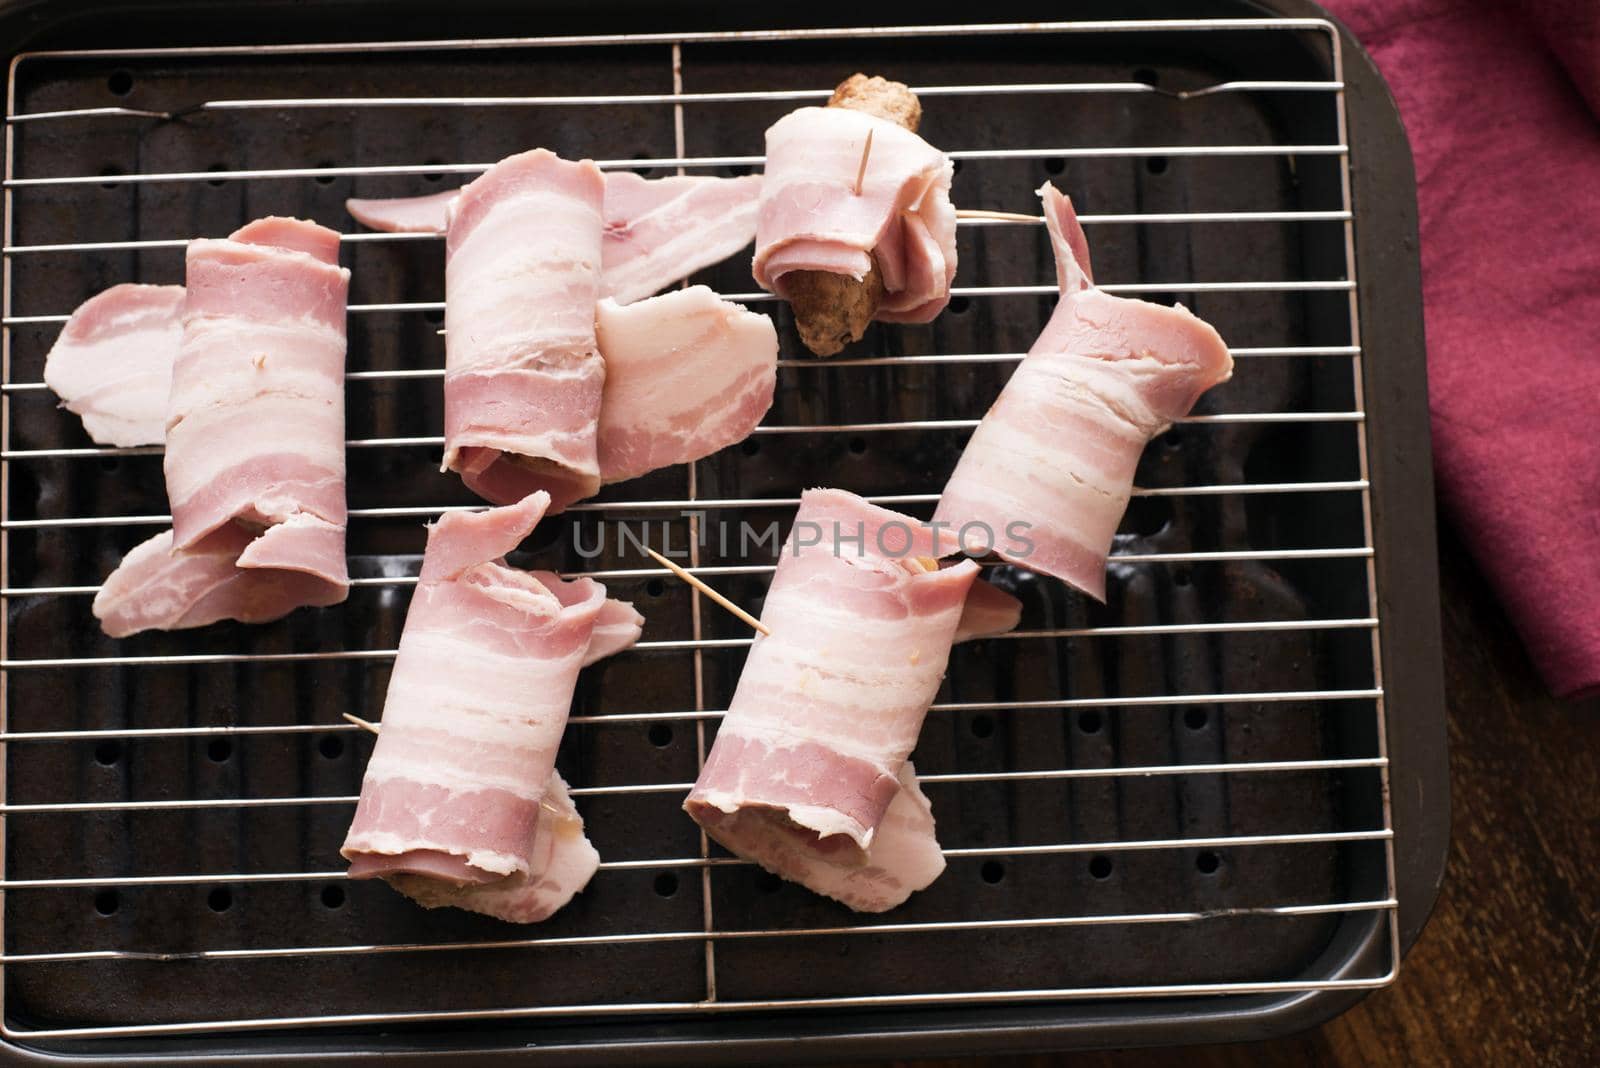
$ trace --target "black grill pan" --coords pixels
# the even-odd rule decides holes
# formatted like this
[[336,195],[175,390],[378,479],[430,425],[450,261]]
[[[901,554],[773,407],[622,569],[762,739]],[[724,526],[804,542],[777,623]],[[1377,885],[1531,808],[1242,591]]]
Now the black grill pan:
[[[206,110],[167,120],[124,113],[44,116],[8,125],[5,485],[4,1028],[9,1059],[330,1058],[379,1051],[410,1059],[487,1055],[579,1063],[792,1060],[1270,1037],[1324,1020],[1389,978],[1428,914],[1441,873],[1449,818],[1412,165],[1398,118],[1374,69],[1349,37],[1321,27],[1099,26],[710,42],[701,31],[910,24],[928,9],[611,3],[526,5],[61,3],[0,6],[0,37],[12,57],[12,116],[106,108],[174,111],[211,100],[648,94],[655,103]],[[925,93],[925,136],[958,155],[957,204],[1027,211],[1040,181],[1057,180],[1089,216],[1098,279],[1196,309],[1239,350],[1236,375],[1145,455],[1103,608],[1010,568],[996,573],[1025,603],[1026,637],[963,646],[918,749],[951,867],[934,886],[888,916],[864,919],[704,848],[678,801],[732,691],[748,634],[709,607],[697,625],[688,592],[615,541],[616,522],[682,547],[692,522],[674,502],[709,502],[708,521],[788,522],[802,487],[838,484],[923,516],[981,412],[1054,306],[1048,250],[1036,227],[963,227],[958,298],[932,327],[876,329],[838,365],[783,368],[768,431],[687,471],[656,472],[535,533],[527,563],[608,573],[607,585],[647,613],[646,647],[586,674],[560,760],[608,867],[572,907],[535,929],[417,908],[378,885],[344,884],[337,850],[371,745],[339,713],[377,718],[407,600],[427,510],[472,499],[436,469],[436,445],[382,443],[439,433],[439,380],[390,374],[441,365],[436,309],[444,289],[437,241],[349,241],[352,312],[349,402],[352,573],[370,580],[344,606],[267,625],[105,640],[87,611],[92,588],[165,512],[159,454],[97,448],[37,384],[58,315],[115,281],[181,282],[181,237],[222,234],[263,213],[298,214],[349,231],[343,198],[442,190],[505,154],[535,145],[659,173],[746,173],[768,124],[797,100],[689,102],[676,122],[673,42],[684,94],[820,89],[861,68],[927,87],[1096,83],[1083,92]],[[1322,18],[1309,2],[1004,4],[961,15],[971,21]],[[578,44],[261,52],[260,45],[574,36]],[[697,278],[728,294],[754,289],[739,256]],[[756,610],[768,579],[758,571],[714,580]],[[699,567],[760,565],[711,542]],[[784,308],[774,313],[786,358],[802,352]]]

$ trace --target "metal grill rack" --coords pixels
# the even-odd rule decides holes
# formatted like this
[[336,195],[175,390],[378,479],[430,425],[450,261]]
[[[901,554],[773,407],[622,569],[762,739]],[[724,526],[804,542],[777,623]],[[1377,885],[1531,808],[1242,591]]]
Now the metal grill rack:
[[[1399,941],[1342,58],[1337,30],[1324,20],[1264,18],[669,34],[31,53],[13,63],[8,84],[5,190],[3,517],[3,877],[5,1037],[31,1043],[287,1029],[770,1013],[1265,994],[1383,986],[1394,977]],[[586,147],[525,133],[546,115],[592,115],[632,132],[665,116],[669,152],[597,133],[601,167],[718,174],[760,167],[759,138],[726,139],[830,92],[810,68],[850,73],[861,54],[884,54],[879,71],[916,82],[918,46],[959,67],[958,40],[1017,57],[1016,76],[917,83],[935,140],[959,163],[959,205],[1028,211],[1031,188],[1050,175],[1078,200],[1107,291],[1195,302],[1226,338],[1250,341],[1259,298],[1293,309],[1285,335],[1235,347],[1236,376],[1177,429],[1199,458],[1172,462],[1173,441],[1153,445],[1114,563],[1112,604],[1102,611],[1006,567],[999,578],[1028,605],[1022,629],[955,656],[919,758],[952,867],[899,914],[857,917],[768,881],[694,834],[677,807],[704,755],[749,638],[658,570],[610,549],[593,565],[572,557],[567,528],[540,538],[537,559],[598,576],[646,612],[646,639],[582,691],[563,761],[605,861],[593,887],[560,917],[527,931],[414,909],[375,883],[346,888],[334,857],[366,754],[339,709],[377,713],[426,518],[471,501],[432,472],[443,351],[421,283],[436,237],[346,233],[346,264],[356,259],[350,320],[352,602],[260,629],[231,626],[114,644],[96,634],[87,603],[116,554],[166,524],[157,449],[93,448],[38,380],[44,351],[74,305],[112,281],[179,281],[185,241],[226,231],[163,229],[209,188],[233,190],[235,226],[275,205],[316,205],[338,227],[342,196],[420,193],[419,179],[470,178],[503,154],[363,162],[368,130],[404,116],[508,131],[506,151],[543,143],[569,156]],[[973,327],[880,329],[844,357],[819,362],[800,352],[783,310],[778,402],[752,442],[703,463],[620,486],[571,510],[570,530],[592,539],[605,521],[634,521],[690,545],[690,569],[754,606],[773,566],[730,559],[699,540],[703,523],[791,516],[801,484],[832,483],[925,515],[955,454],[1055,300],[1042,228],[964,219],[955,307]],[[570,56],[594,65],[595,94],[302,95],[298,64],[351,63],[351,85],[409,63],[525,61],[531,72]],[[319,1010],[278,995],[278,964],[353,984],[439,960],[442,975],[487,974],[509,958],[532,970],[568,951],[663,969],[650,982],[582,975],[579,998],[487,980],[374,1002],[325,992]],[[1135,53],[1148,34],[1204,48],[1218,33],[1315,54],[1332,78],[1219,77],[1175,63],[1181,90],[1122,60],[1060,62],[1055,81],[1036,76],[1046,45],[1076,57],[1101,40]],[[1147,114],[1293,96],[1331,137],[1217,141],[1203,109],[1182,139],[1150,140]],[[1098,211],[1126,175],[1257,162],[1307,207],[1245,201],[1258,186],[1184,194]],[[1052,939],[1080,948],[1132,944],[1138,967],[1022,955],[1014,972],[919,975],[921,954],[960,956],[970,937]],[[69,968],[100,983],[201,983],[215,964],[239,986],[218,1008],[119,997],[92,1014],[56,998]],[[314,130],[308,144],[268,131],[270,166],[150,167],[150,159],[218,121],[214,142],[245,126]],[[1017,124],[939,133],[940,112],[1093,108],[1101,141],[1007,141]],[[1215,277],[1192,249],[1152,281],[1132,273],[1198,236],[1204,248],[1284,249],[1285,277]],[[1291,931],[1299,966],[1224,963],[1228,942]],[[232,842],[155,841],[162,834],[274,839],[265,856],[308,855],[324,863],[268,863]],[[1126,872],[1176,881],[1151,908],[1131,888],[1095,899]],[[1356,959],[1337,922],[1365,916],[1382,952]],[[278,96],[195,96],[248,70]],[[97,104],[82,86],[137,82],[137,102]],[[64,167],[100,138],[117,162],[98,173]],[[1303,809],[1244,784],[1282,781],[1318,799]],[[1284,889],[1308,847],[1322,893]],[[738,258],[709,277],[726,292],[750,286]],[[1251,520],[1208,535],[1195,525],[1249,505]],[[1039,731],[1065,737],[1052,767],[1032,759]],[[1028,816],[1039,798],[1073,807],[1065,825]],[[1227,449],[1251,441],[1276,456],[1251,468]],[[346,155],[332,156],[318,114],[334,115]],[[1031,863],[1061,891],[1024,889]],[[405,409],[399,433],[365,411]],[[242,934],[219,925],[259,901]],[[305,908],[334,916],[291,933]],[[1336,594],[1319,594],[1321,567],[1335,568]],[[768,308],[768,294],[736,291],[733,299]],[[975,751],[987,739],[1010,739],[1011,752]],[[246,759],[252,745],[289,771]]]

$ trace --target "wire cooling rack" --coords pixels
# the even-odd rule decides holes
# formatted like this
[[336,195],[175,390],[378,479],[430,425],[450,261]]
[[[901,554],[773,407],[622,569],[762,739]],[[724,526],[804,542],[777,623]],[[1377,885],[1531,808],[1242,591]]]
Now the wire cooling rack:
[[[1342,63],[1334,27],[1317,19],[1101,22],[30,53],[13,62],[7,92],[1,739],[7,771],[3,889],[5,1035],[16,1040],[95,1039],[338,1025],[751,1012],[1245,994],[1374,987],[1390,982],[1399,958]],[[727,113],[757,130],[790,108],[827,99],[831,86],[763,87],[757,80],[770,53],[775,78],[791,81],[828,48],[931,47],[953,38],[1021,52],[1043,43],[1258,34],[1265,48],[1292,41],[1323,50],[1332,79],[1204,79],[1185,91],[1160,85],[1153,69],[1088,81],[1071,61],[1059,77],[914,85],[934,123],[941,110],[1002,105],[1018,110],[1065,106],[1100,110],[1106,142],[1007,143],[1008,128],[938,141],[970,173],[1044,167],[1007,202],[961,206],[1028,209],[1021,199],[1042,173],[1082,200],[1071,170],[1261,161],[1274,168],[1326,168],[1338,202],[1308,209],[1230,203],[1200,210],[1133,206],[1079,216],[1111,278],[1124,263],[1097,235],[1259,231],[1296,235],[1313,225],[1339,250],[1328,276],[1203,280],[1170,274],[1102,287],[1115,292],[1199,303],[1226,339],[1247,332],[1229,316],[1253,299],[1314,300],[1343,309],[1330,323],[1309,312],[1294,342],[1234,347],[1237,383],[1265,369],[1313,361],[1336,387],[1290,394],[1276,409],[1233,408],[1241,395],[1222,389],[1176,433],[1214,435],[1218,452],[1262,427],[1314,428],[1325,448],[1353,458],[1353,470],[1277,481],[1219,477],[1238,464],[1137,489],[1112,568],[1130,590],[1159,572],[1177,597],[1193,571],[1231,567],[1342,568],[1358,611],[1288,611],[1233,619],[1186,611],[1097,613],[1008,570],[1008,580],[1030,606],[1022,629],[984,644],[991,659],[968,662],[959,651],[929,723],[960,722],[974,739],[1003,735],[1009,718],[1080,734],[1056,767],[1025,756],[962,760],[964,742],[918,754],[952,867],[925,898],[886,916],[852,916],[771,883],[679,826],[675,841],[690,845],[674,854],[611,832],[642,823],[656,828],[685,819],[676,812],[702,759],[748,640],[705,611],[696,595],[665,592],[653,565],[583,567],[626,596],[632,591],[650,621],[645,640],[621,659],[644,673],[671,674],[672,686],[630,692],[622,682],[580,701],[574,729],[631,728],[664,749],[674,726],[693,726],[693,763],[662,779],[657,764],[584,758],[573,778],[604,860],[595,884],[568,912],[528,931],[420,912],[378,886],[344,887],[336,865],[227,863],[231,849],[159,847],[133,828],[166,816],[223,821],[184,826],[234,829],[264,810],[285,810],[321,836],[307,854],[331,859],[355,794],[364,752],[324,698],[313,709],[256,711],[228,722],[205,722],[206,671],[221,666],[239,674],[234,707],[249,688],[332,670],[315,685],[350,688],[375,716],[406,588],[416,582],[417,521],[471,505],[443,481],[399,498],[362,481],[361,470],[410,464],[426,473],[440,439],[436,398],[410,411],[404,434],[360,433],[370,420],[351,418],[353,593],[385,599],[390,623],[362,629],[359,645],[306,614],[260,630],[214,627],[208,633],[111,644],[94,633],[87,602],[116,551],[169,523],[159,491],[159,450],[91,447],[39,381],[43,353],[72,306],[111,282],[181,280],[181,250],[194,233],[172,227],[170,207],[209,189],[241,190],[237,223],[263,213],[252,190],[418,193],[417,180],[467,180],[505,153],[360,163],[365,128],[395,115],[428,112],[431,121],[512,127],[510,146],[536,144],[515,130],[526,116],[670,114],[671,148],[599,160],[652,173],[746,173],[763,159],[724,137]],[[1042,229],[989,220],[962,220],[962,268],[950,316],[1017,298],[1018,330],[976,328],[957,352],[941,336],[903,342],[891,331],[829,362],[801,355],[791,330],[780,362],[780,403],[734,460],[818,454],[845,487],[852,455],[875,454],[879,442],[938,441],[943,458],[958,448],[1041,323],[1055,296]],[[442,987],[418,1000],[285,1012],[260,999],[258,1012],[208,1008],[204,1000],[154,1009],[137,998],[102,1016],[65,1019],[42,1010],[51,970],[93,964],[97,983],[183,983],[179,969],[225,963],[248,986],[253,969],[341,960],[465,960],[464,969],[489,968],[498,953],[681,949],[661,985],[582,983],[578,999],[522,996],[515,986],[481,994]],[[1140,931],[1216,932],[1218,955],[1241,925],[1269,940],[1275,922],[1376,917],[1388,959],[1355,973],[1311,965],[1267,974],[1232,974],[1222,965],[1165,972],[1158,957],[1134,982],[1089,964],[945,979],[898,974],[899,953],[961,952],[943,937],[1048,939],[1053,933],[1138,939]],[[616,61],[659,67],[662,90],[622,92],[381,96],[353,89],[346,95],[227,95],[238,70],[263,70],[288,92],[300,88],[296,65],[577,56],[607,85],[607,66]],[[1365,849],[1381,874],[1327,879],[1328,894],[1277,894],[1269,876],[1240,899],[1177,888],[1162,907],[1107,908],[1071,891],[1050,906],[981,896],[1030,864],[1072,862],[1088,887],[1139,859],[1181,857],[1204,877],[1234,867],[1247,885],[1248,857]],[[800,482],[786,492],[742,493],[725,457],[617,489],[571,513],[588,532],[611,518],[659,519],[689,543],[690,570],[755,602],[773,566],[727,559],[700,542],[712,521],[792,515]],[[1213,656],[1298,657],[1325,639],[1355,652],[1357,663],[1327,675],[1341,685],[1184,687],[1178,673],[1114,688],[1082,670],[1044,672],[1042,693],[989,679],[963,700],[963,679],[1134,642],[1206,643]],[[438,389],[440,301],[405,298],[353,303],[349,378],[353,414],[367,391]],[[1105,752],[1095,749],[1118,714],[1166,714],[1199,732],[1234,709],[1270,727],[1275,711],[1336,709],[1357,744],[1312,745],[1303,753],[1172,744],[1167,759],[1139,758],[1132,726]],[[1267,511],[1316,507],[1355,517],[1350,544],[1277,545],[1251,528],[1229,545],[1162,547],[1158,531],[1138,530],[1141,508],[1261,498]],[[1006,835],[1030,787],[1074,789],[1080,810],[1097,798],[1120,811],[1150,784],[1170,784],[1191,807],[1237,790],[1219,833],[1138,834],[1136,819],[1117,825],[1081,815],[1062,836]],[[1275,132],[1253,143],[1140,140],[1138,107],[1197,107],[1216,97],[1305,97],[1336,136],[1303,143]],[[292,137],[279,140],[281,164],[151,167],[150,131],[181,141],[209,121],[292,124],[320,112],[337,114],[353,156],[301,158]],[[272,776],[217,778],[196,752],[155,788],[129,767],[143,744],[205,746],[205,761],[224,766],[255,738],[343,762],[343,778],[306,773],[295,793],[254,792]],[[1238,783],[1295,776],[1349,777],[1357,800],[1303,826],[1261,826]],[[267,912],[240,934],[215,934],[207,922],[162,929],[121,920],[137,902],[171,891],[223,918],[259,889]],[[951,391],[917,414],[883,404],[895,418],[854,417],[848,375],[909,375],[887,381]],[[913,462],[864,487],[870,500],[904,510],[930,509],[948,467]],[[294,937],[288,898],[272,895],[305,884],[322,909],[370,909],[341,938]],[[346,233],[360,265],[387,254],[441,258],[431,235]],[[192,706],[174,725],[141,716],[141,671],[167,680]],[[123,96],[138,77],[138,103],[50,106],[52,85],[94,81]],[[642,922],[627,908],[603,908],[611,883],[676,901],[673,917]],[[840,977],[836,960],[819,966],[806,946],[864,955],[887,972],[868,990]],[[118,162],[95,173],[60,169],[81,154],[61,147],[102,137]],[[383,362],[364,350],[383,343],[385,327],[367,324],[408,322],[416,348]],[[75,490],[87,472],[143,463],[125,491]],[[29,280],[35,265],[76,260],[78,291]],[[43,752],[88,769],[50,782],[23,773]],[[40,910],[97,914],[60,926],[17,926]],[[995,277],[983,267],[1008,249],[1031,277]],[[991,802],[1007,815],[974,837],[972,807]],[[753,978],[756,971],[814,970],[819,985]],[[131,197],[136,216],[103,204],[106,188]],[[740,894],[759,893],[778,905],[746,914]],[[760,310],[773,299],[759,292],[729,293]],[[75,700],[112,710],[96,719],[72,707]],[[64,847],[42,850],[40,820]],[[147,848],[121,849],[109,841],[124,833]],[[767,956],[726,964],[748,946]]]

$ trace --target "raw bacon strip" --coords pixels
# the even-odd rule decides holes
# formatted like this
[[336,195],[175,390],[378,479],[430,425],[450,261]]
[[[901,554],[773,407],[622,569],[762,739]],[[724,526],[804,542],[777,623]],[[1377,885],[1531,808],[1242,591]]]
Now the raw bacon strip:
[[[299,516],[311,516],[342,531],[346,523],[344,441],[345,307],[350,272],[336,265],[338,234],[309,222],[267,218],[250,224],[226,240],[197,240],[188,247],[182,343],[174,366],[168,410],[164,469],[173,513],[175,549],[187,549],[231,523],[268,528]],[[346,582],[341,554],[335,581]],[[280,542],[299,545],[304,540],[284,534]]]
[[142,630],[198,627],[227,618],[255,624],[279,618],[299,606],[327,606],[345,600],[349,584],[345,552],[344,447],[344,316],[349,273],[336,265],[339,234],[301,220],[269,218],[250,223],[227,239],[190,242],[186,287],[116,287],[78,310],[120,306],[119,290],[162,290],[160,305],[175,304],[179,335],[172,338],[167,321],[151,334],[112,315],[106,343],[148,343],[152,351],[145,354],[149,379],[171,378],[165,393],[165,472],[175,527],[137,546],[107,579],[92,607],[108,636],[123,637]]
[[929,883],[943,867],[923,798],[912,796],[892,824],[898,832],[880,843],[886,814],[905,791],[906,762],[941,680],[978,565],[969,560],[929,570],[930,559],[954,550],[954,539],[939,539],[924,525],[840,490],[812,490],[805,493],[765,603],[762,620],[772,635],[757,638],[701,775],[684,809],[724,846],[861,911],[889,909]]
[[859,912],[882,912],[902,904],[912,893],[928,887],[945,869],[945,859],[935,835],[935,824],[928,800],[921,790],[911,761],[904,762],[897,777],[898,788],[876,828],[874,841],[860,863],[848,862],[819,849],[814,837],[782,824],[782,817],[757,806],[738,807],[728,816],[713,808],[696,817],[717,841],[736,854],[757,863],[770,872],[840,902]]
[[461,189],[452,189],[440,193],[400,198],[348,198],[345,203],[348,213],[359,222],[374,230],[393,233],[429,233],[442,235],[447,231],[449,208],[460,195]]
[[[101,587],[91,608],[106,634],[117,639],[147,629],[175,630],[203,626],[228,618],[251,624],[273,621],[302,606],[326,606],[344,601],[348,590],[323,574],[284,569],[271,562],[251,568],[241,554],[260,553],[262,541],[239,526],[226,526],[191,550],[174,552],[172,530],[165,531],[133,548]],[[338,548],[337,565],[343,571],[343,531],[336,528]],[[282,530],[295,523],[321,523],[310,517],[301,517],[274,530]]]
[[[626,305],[657,292],[699,270],[725,260],[749,244],[754,236],[761,176],[726,178],[683,175],[650,180],[626,170],[605,175],[601,295]],[[445,233],[449,208],[460,192],[454,191],[409,198],[346,200],[347,209],[354,218],[372,229],[389,232]]]
[[751,243],[756,229],[756,211],[762,180],[759,175],[725,178],[686,175],[647,180],[631,172],[613,172],[606,175],[602,295],[624,305],[645,298],[702,269],[725,260]]
[[[795,271],[820,271],[863,280],[876,264],[886,290],[874,316],[881,322],[930,322],[948,303],[956,269],[955,214],[948,195],[954,168],[947,157],[920,137],[893,122],[847,107],[802,108],[777,121],[766,133],[766,166],[758,215],[754,277],[762,287],[786,298],[784,276]],[[855,188],[868,133],[873,139],[859,195]]]
[[1086,244],[1069,199],[1046,183],[1040,191],[1055,252],[1062,297],[1047,326],[974,433],[943,492],[934,520],[956,530],[975,523],[1003,559],[1062,579],[1100,601],[1104,599],[1106,557],[1130,497],[1135,470],[1146,443],[1189,412],[1202,393],[1232,376],[1232,357],[1214,329],[1181,306],[1170,307],[1113,296],[1093,287]]
[[183,286],[123,284],[111,288],[85,302],[73,312],[46,358],[43,381],[60,397],[67,409],[81,416],[85,429],[95,442],[122,447],[160,444],[164,440],[166,413],[172,366],[183,335],[181,313],[185,295]]
[[418,586],[408,615],[386,701],[382,731],[367,770],[354,820],[342,850],[353,878],[382,877],[426,906],[454,905],[517,922],[533,922],[554,912],[587,883],[598,862],[553,765],[580,668],[591,661],[597,642],[606,653],[618,651],[636,640],[642,620],[630,605],[606,600],[604,588],[588,578],[566,583],[548,572],[527,573],[508,568],[501,559],[530,532],[548,508],[549,495],[538,491],[515,505],[478,513],[448,513],[431,529]]
[[598,425],[598,453],[601,477],[607,483],[627,480],[665,466],[695,461],[747,437],[772,405],[779,342],[771,319],[724,300],[706,287],[696,286],[625,306],[603,299],[597,309],[597,336],[607,371]]
[[541,148],[503,160],[466,187],[451,207],[446,246],[445,469],[456,470],[474,492],[498,504],[514,502],[539,489],[548,492],[555,510],[595,493],[601,485],[595,435],[605,372],[594,334],[601,258],[603,179],[593,161],[568,162]]
[[[599,867],[600,856],[584,833],[584,822],[572,802],[567,783],[553,770],[543,793],[531,845],[529,870],[505,878],[480,884],[458,885],[448,879],[407,872],[393,872],[384,877],[398,891],[426,908],[453,907],[484,914],[510,923],[536,923],[548,918],[565,905],[587,885]],[[350,875],[358,877],[354,863]]]

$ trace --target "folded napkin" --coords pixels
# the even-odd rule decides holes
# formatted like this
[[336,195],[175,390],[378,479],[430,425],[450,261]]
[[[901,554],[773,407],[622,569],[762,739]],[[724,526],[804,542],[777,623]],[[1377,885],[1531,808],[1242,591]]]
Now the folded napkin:
[[1504,604],[1551,691],[1566,698],[1600,693],[1600,121],[1600,2],[1589,0],[1323,0],[1370,52],[1390,85],[1408,132],[1416,160],[1435,466],[1442,506]]

